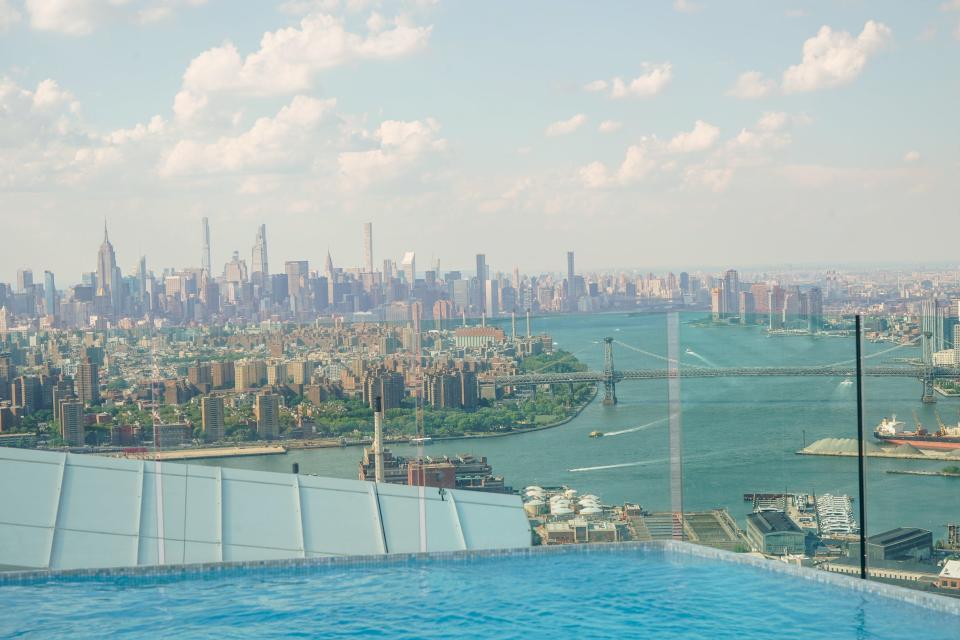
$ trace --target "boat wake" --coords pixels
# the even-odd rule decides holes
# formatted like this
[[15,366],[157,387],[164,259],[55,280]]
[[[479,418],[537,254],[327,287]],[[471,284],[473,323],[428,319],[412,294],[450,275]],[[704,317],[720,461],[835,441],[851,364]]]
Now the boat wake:
[[[633,462],[568,469],[568,472],[587,472],[613,469],[661,464],[671,462],[670,458],[659,458],[649,460]],[[729,457],[732,452],[725,450],[720,451],[715,451],[689,456],[684,456],[684,463],[691,461],[697,461],[719,457]],[[739,450],[736,455],[745,456],[748,458],[756,452],[763,451],[765,447],[751,447]]]
[[666,422],[668,418],[664,417],[655,421],[639,426],[617,431],[603,433],[603,438],[614,436],[635,432],[643,430]]
[[654,460],[625,463],[588,467],[569,469],[568,472],[583,472],[630,467],[647,465],[657,463],[667,462],[667,459],[663,459],[659,460]]
[[701,361],[705,364],[710,367],[716,367],[717,365],[713,362],[697,353],[691,349],[687,348],[685,351],[686,355],[693,357]]

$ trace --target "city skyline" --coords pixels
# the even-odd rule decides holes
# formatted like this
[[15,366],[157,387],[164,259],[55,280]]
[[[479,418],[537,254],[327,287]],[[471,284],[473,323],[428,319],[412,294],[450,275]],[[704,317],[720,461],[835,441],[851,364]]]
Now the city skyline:
[[[581,6],[516,7],[508,29],[499,23],[497,6],[412,2],[333,2],[265,4],[232,14],[223,2],[56,5],[40,11],[35,3],[5,0],[0,5],[4,44],[0,80],[4,144],[0,157],[0,200],[5,234],[19,240],[4,247],[0,273],[28,266],[67,275],[84,259],[86,238],[109,217],[125,271],[143,254],[174,266],[195,262],[194,231],[205,216],[214,230],[213,265],[248,250],[250,226],[269,223],[276,257],[319,261],[328,245],[339,263],[362,265],[354,230],[365,221],[378,226],[377,255],[398,256],[411,249],[424,261],[465,268],[460,258],[483,251],[491,264],[518,264],[525,272],[554,268],[557,253],[578,245],[578,262],[587,269],[739,264],[870,262],[885,254],[907,262],[949,261],[960,222],[953,115],[960,88],[951,78],[960,49],[957,2],[813,3],[802,11],[785,5],[729,8],[709,1],[610,5],[602,14]],[[919,214],[936,233],[902,232]],[[494,24],[500,46],[477,61]],[[57,247],[40,266],[33,256],[41,247]]]
[[[577,253],[577,273],[612,273],[616,272],[664,274],[683,271],[720,274],[735,263],[737,269],[746,273],[789,273],[795,271],[873,271],[896,270],[911,271],[960,269],[960,260],[877,260],[824,262],[804,261],[773,263],[749,263],[735,258],[719,263],[688,263],[613,265],[590,265],[581,268],[580,252],[556,246],[554,264],[532,269],[522,268],[516,259],[491,271],[482,253],[459,256],[453,264],[441,264],[441,273],[451,271],[476,274],[477,265],[484,264],[488,277],[496,272],[508,278],[514,270],[525,276],[551,274],[570,275],[570,253]],[[222,276],[236,253],[251,275],[259,272],[260,266],[254,267],[261,233],[266,234],[268,225],[264,223],[255,224],[250,230],[254,233],[252,247],[242,246],[220,250],[216,231],[205,216],[196,221],[200,226],[194,258],[179,264],[165,258],[123,251],[119,257],[108,237],[114,228],[104,219],[104,228],[91,235],[108,238],[111,265],[126,274],[138,274],[145,260],[150,265],[148,271],[158,275],[190,269],[208,270],[213,278]],[[0,283],[11,282],[17,284],[24,273],[30,273],[34,279],[42,272],[69,284],[81,283],[84,274],[97,273],[101,270],[99,254],[91,269],[88,255],[62,273],[53,271],[46,266],[53,261],[46,257],[32,260],[41,264],[18,264],[7,274],[0,270]],[[407,250],[402,250],[395,256],[374,254],[372,223],[364,222],[356,232],[361,235],[361,246],[354,260],[334,261],[339,269],[383,274],[383,261],[391,261],[399,270]],[[285,256],[277,263],[308,262],[313,272],[325,273],[327,267],[320,264],[333,257],[334,249],[326,248],[309,256]],[[419,276],[436,266],[438,260],[434,259],[416,271]],[[265,264],[270,273],[281,274],[283,269],[271,269],[268,260]],[[343,249],[351,245],[350,241],[342,241],[336,246]],[[180,244],[190,245],[189,235]]]

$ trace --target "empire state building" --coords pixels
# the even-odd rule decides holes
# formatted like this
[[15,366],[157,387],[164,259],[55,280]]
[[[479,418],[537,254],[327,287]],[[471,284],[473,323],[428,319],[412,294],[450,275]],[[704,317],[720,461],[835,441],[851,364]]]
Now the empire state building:
[[97,296],[110,296],[112,291],[116,288],[115,278],[116,266],[116,259],[113,246],[109,240],[106,224],[105,222],[104,229],[104,239],[98,251],[97,276]]

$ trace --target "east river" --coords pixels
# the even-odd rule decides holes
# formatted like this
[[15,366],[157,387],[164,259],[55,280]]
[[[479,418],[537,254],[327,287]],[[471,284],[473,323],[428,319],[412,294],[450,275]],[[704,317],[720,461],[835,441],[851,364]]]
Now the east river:
[[[857,458],[796,455],[802,445],[824,437],[856,438],[856,391],[853,383],[830,377],[729,377],[681,380],[683,447],[683,509],[689,511],[725,507],[742,523],[751,506],[741,498],[747,492],[857,493]],[[557,428],[496,438],[436,442],[424,450],[431,455],[466,453],[487,457],[495,472],[516,488],[532,485],[565,485],[600,496],[606,504],[634,500],[650,510],[670,510],[667,381],[623,381],[617,388],[619,404],[610,408],[600,404],[602,394],[575,419]],[[678,342],[682,366],[746,367],[751,366],[805,366],[853,362],[855,345],[852,337],[770,336],[760,327],[700,327],[689,324],[703,315],[682,316]],[[960,478],[887,474],[887,469],[938,470],[951,463],[942,461],[867,459],[867,534],[899,526],[917,526],[933,531],[935,538],[945,536],[945,524],[960,521]],[[558,347],[572,352],[594,370],[603,367],[602,338],[614,337],[614,358],[617,369],[665,367],[664,361],[623,345],[665,356],[668,350],[665,315],[604,314],[537,318],[533,332],[551,334]],[[936,410],[947,424],[957,423],[959,401],[940,397],[935,406],[920,403],[921,383],[914,378],[867,378],[865,385],[865,428],[869,438],[880,419],[893,413],[912,427],[914,411],[925,426],[936,428]],[[303,473],[356,479],[361,449],[351,448],[294,450],[285,455],[207,460],[204,464],[287,472],[296,461]],[[869,364],[878,365],[898,358],[917,357],[920,349],[881,343],[864,345]],[[401,456],[417,455],[415,447],[394,445],[391,449]],[[588,437],[595,430],[609,435],[599,438]]]

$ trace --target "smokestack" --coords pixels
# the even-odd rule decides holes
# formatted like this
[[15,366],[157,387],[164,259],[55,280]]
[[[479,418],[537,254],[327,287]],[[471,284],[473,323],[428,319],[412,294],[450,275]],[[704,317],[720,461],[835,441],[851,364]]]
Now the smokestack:
[[481,326],[484,327],[485,327],[485,323],[486,315],[484,310],[481,315]]
[[383,421],[381,397],[377,396],[374,400],[374,424],[375,428],[374,441],[375,469],[375,481],[378,483],[384,483],[383,440]]
[[531,337],[531,328],[530,311],[529,308],[526,312],[526,337],[529,338]]
[[515,311],[511,313],[511,320],[512,340],[516,342],[516,322]]
[[467,326],[466,314],[465,310],[462,310],[462,326],[465,327]]

